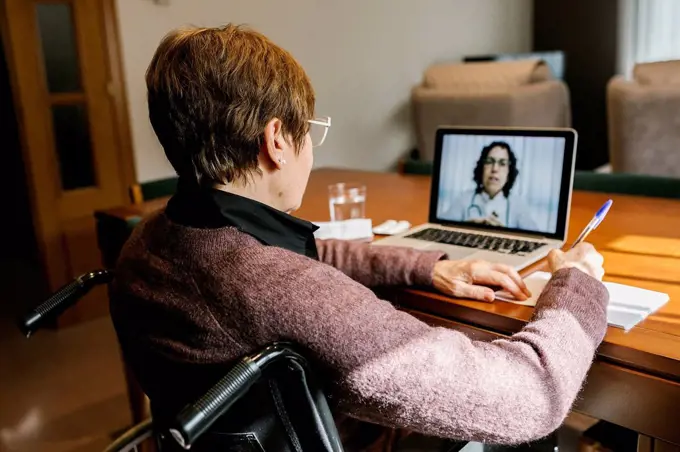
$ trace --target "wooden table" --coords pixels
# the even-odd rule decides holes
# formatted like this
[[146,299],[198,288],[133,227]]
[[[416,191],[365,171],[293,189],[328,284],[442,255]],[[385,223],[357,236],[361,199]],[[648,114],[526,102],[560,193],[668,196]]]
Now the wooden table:
[[[574,407],[576,411],[632,429],[648,437],[680,445],[680,201],[613,195],[614,204],[607,218],[589,239],[605,256],[606,280],[670,293],[670,302],[626,334],[622,329],[610,327],[588,377],[587,382]],[[416,225],[428,220],[430,177],[341,170],[324,169],[313,171],[302,207],[295,215],[313,221],[329,221],[327,185],[336,182],[360,182],[367,185],[367,214],[376,225],[389,219],[407,220]],[[431,292],[407,289],[389,291],[387,296],[400,307],[429,322],[456,328],[484,341],[514,333],[524,326],[532,314],[533,308],[501,302],[487,303],[454,299]],[[573,197],[568,239],[572,241],[608,196],[600,193],[575,192]],[[167,199],[160,199],[135,206],[123,207],[98,213],[99,220],[114,219],[125,220],[144,215],[165,205]],[[627,236],[640,236],[629,246],[618,246],[612,242]],[[114,250],[110,246],[104,254],[104,262],[115,261]],[[106,242],[106,226],[100,228],[101,241]],[[538,268],[534,265],[527,273]]]

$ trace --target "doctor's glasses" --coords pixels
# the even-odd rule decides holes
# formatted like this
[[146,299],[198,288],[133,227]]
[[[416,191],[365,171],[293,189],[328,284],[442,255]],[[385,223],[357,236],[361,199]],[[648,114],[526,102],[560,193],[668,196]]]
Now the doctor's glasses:
[[491,157],[487,157],[483,162],[485,166],[493,166],[496,164],[500,167],[502,168],[507,167],[509,163],[508,159],[498,159],[498,160]]

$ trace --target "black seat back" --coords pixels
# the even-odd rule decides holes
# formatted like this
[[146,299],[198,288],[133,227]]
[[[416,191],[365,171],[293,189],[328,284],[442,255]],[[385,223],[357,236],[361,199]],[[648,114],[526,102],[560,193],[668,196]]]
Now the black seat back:
[[[193,450],[211,451],[218,446],[225,450],[288,451],[295,452],[305,450],[336,452],[342,450],[338,433],[324,394],[315,380],[308,361],[296,350],[295,344],[279,342],[270,345],[257,352],[244,357],[223,377],[198,400],[189,404],[177,415],[167,420],[166,413],[154,412],[154,418],[169,425],[162,426],[162,431],[168,431],[178,443]],[[159,405],[152,406],[152,410],[157,410]]]
[[[343,450],[333,417],[324,394],[314,377],[308,362],[292,343],[274,343],[241,359],[218,382],[196,401],[187,405],[179,414],[156,412],[152,400],[153,423],[159,449],[163,452],[188,449],[200,452],[229,451],[254,452],[295,452],[306,451],[339,452]],[[97,285],[111,282],[113,274],[107,270],[100,270],[80,276],[65,286],[21,319],[19,327],[28,336],[55,319]]]
[[[306,367],[295,360],[285,359],[268,367],[251,387],[206,429],[196,440],[192,441],[190,450],[200,452],[226,451],[253,452],[279,451],[284,452],[315,451],[326,452],[341,452],[342,448],[334,421],[324,395]],[[160,448],[162,452],[170,452],[183,450],[169,432],[178,428],[176,419],[182,415],[172,417],[167,424],[160,426]],[[152,410],[155,419],[162,419],[164,414],[158,412],[152,401]],[[184,418],[187,425],[193,422]]]

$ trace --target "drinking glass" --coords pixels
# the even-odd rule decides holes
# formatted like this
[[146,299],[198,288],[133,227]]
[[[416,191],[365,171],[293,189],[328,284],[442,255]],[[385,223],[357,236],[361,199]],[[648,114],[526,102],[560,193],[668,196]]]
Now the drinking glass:
[[365,217],[366,186],[361,184],[353,183],[338,183],[329,186],[329,201],[330,217],[331,221],[340,221]]

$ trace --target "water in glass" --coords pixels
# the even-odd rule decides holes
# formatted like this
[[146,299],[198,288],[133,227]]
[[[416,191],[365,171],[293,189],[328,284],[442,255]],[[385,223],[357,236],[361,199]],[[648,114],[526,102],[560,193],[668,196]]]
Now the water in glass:
[[331,221],[341,221],[345,220],[365,217],[365,211],[366,191],[364,186],[350,186],[343,184],[339,184],[330,187],[329,198],[329,204]]

